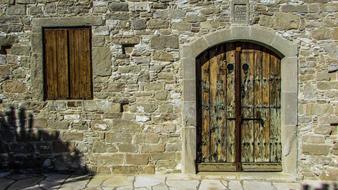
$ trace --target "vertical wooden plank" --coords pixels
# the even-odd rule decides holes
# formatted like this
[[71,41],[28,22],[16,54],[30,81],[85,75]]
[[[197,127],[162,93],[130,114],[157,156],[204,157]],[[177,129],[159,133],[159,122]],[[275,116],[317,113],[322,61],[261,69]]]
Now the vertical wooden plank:
[[262,80],[262,97],[263,97],[261,117],[264,123],[263,128],[263,137],[261,140],[263,144],[263,161],[265,162],[269,162],[270,158],[270,150],[269,152],[270,146],[267,145],[270,141],[270,108],[269,110],[270,104],[270,87],[269,83],[270,69],[270,54],[268,50],[264,48],[263,54],[262,67],[263,65]]
[[217,60],[217,47],[216,47],[209,50],[210,60],[209,65],[210,63],[210,71],[209,75],[210,79],[210,127],[210,140],[211,148],[210,146],[211,154],[211,162],[217,162],[218,157],[218,153],[217,151],[219,142],[218,141],[219,128],[220,128],[218,121],[217,104],[217,95],[218,69],[219,71]]
[[44,29],[44,43],[45,49],[44,53],[45,67],[45,83],[46,99],[65,99],[69,96],[68,87],[68,63],[67,40],[67,31],[63,29]]
[[78,54],[78,49],[79,49],[77,41],[78,41],[75,29],[71,30],[68,30],[69,46],[69,62],[70,60],[69,66],[69,70],[70,84],[69,88],[70,94],[70,98],[73,99],[78,99],[79,97],[79,88],[78,90],[79,85],[78,83],[79,79],[78,75],[79,73],[78,68],[79,62],[77,54]]
[[271,115],[270,134],[270,162],[280,162],[281,160],[281,151],[280,130],[280,87],[281,83],[280,78],[280,61],[274,54],[270,55],[271,64],[270,85],[271,86],[270,91],[270,111]]
[[201,68],[201,55],[199,55],[196,59],[196,90],[197,94],[196,99],[197,102],[196,107],[197,114],[196,121],[197,128],[196,129],[196,149],[197,147],[196,154],[196,163],[202,163],[202,119],[202,93],[203,95],[202,88]]
[[84,56],[82,57],[82,61],[81,61],[83,64],[82,70],[85,77],[83,81],[82,79],[83,95],[84,99],[91,99],[92,97],[92,74],[91,55],[91,29],[89,28],[84,28],[82,32],[83,33],[82,38],[83,36],[82,43],[83,51],[82,51]]
[[236,154],[235,149],[235,80],[234,82],[235,74],[235,47],[233,43],[230,43],[226,45],[226,61],[227,65],[226,86],[226,110],[227,124],[226,122],[227,127],[226,134],[227,134],[226,138],[227,152],[227,161],[232,163],[235,162],[235,158]]
[[253,126],[254,120],[250,120],[254,118],[252,108],[253,102],[253,82],[252,84],[253,72],[254,63],[253,60],[254,54],[253,45],[247,44],[242,46],[241,63],[241,92],[243,121],[242,122],[242,134],[241,132],[242,138],[241,143],[242,147],[241,162],[254,162],[253,147],[253,143],[254,139],[253,136]]
[[240,171],[242,170],[241,161],[241,147],[242,149],[241,142],[242,123],[241,96],[241,49],[241,45],[236,43],[235,58],[235,117],[236,115],[235,123],[236,127],[235,131],[235,135],[236,159],[236,171]]
[[44,29],[44,58],[45,64],[44,62],[45,78],[45,93],[46,99],[55,99],[57,96],[57,84],[56,80],[57,72],[57,65],[56,60],[57,56],[55,51],[57,46],[56,43],[56,32],[52,30]]
[[277,89],[276,104],[276,108],[275,110],[277,114],[276,118],[276,122],[275,127],[277,129],[276,132],[276,136],[278,140],[277,145],[277,158],[276,162],[281,162],[282,160],[282,152],[281,133],[281,60],[278,58],[276,58],[277,74],[277,86],[276,84]]
[[[263,53],[261,48],[256,48],[258,49],[255,54],[255,58],[254,79],[254,117],[257,118],[261,118],[262,116],[263,95],[262,86],[263,85],[262,80],[262,70]],[[259,122],[254,122],[254,129],[255,133],[254,140],[255,144],[254,145],[254,151],[255,153],[254,158],[255,162],[263,162],[263,157],[264,145],[261,139],[263,139],[263,128]]]
[[92,87],[91,76],[91,71],[90,48],[90,30],[87,28],[80,28],[78,29],[69,29],[68,33],[69,37],[69,46],[70,62],[69,66],[70,70],[70,97],[73,99],[87,99],[91,98],[91,91]]
[[209,80],[209,54],[210,53],[206,52],[201,55],[200,60],[201,64],[201,95],[202,105],[201,103],[202,111],[202,117],[201,144],[202,157],[201,160],[203,162],[209,162],[210,148],[210,141],[209,137],[210,135],[209,131],[210,125],[209,127],[210,122],[210,118],[209,109],[210,111],[209,94],[210,89]]
[[68,85],[69,87],[68,70],[68,53],[67,48],[68,44],[67,39],[67,31],[65,30],[59,30],[57,33],[57,43],[58,48],[57,52],[58,52],[57,76],[58,96],[59,99],[67,99],[69,96],[69,90]]
[[226,140],[226,127],[227,129],[226,122],[227,118],[226,113],[226,102],[225,104],[226,96],[226,73],[227,73],[226,69],[225,50],[225,46],[221,45],[218,47],[217,63],[219,66],[218,78],[217,85],[217,112],[218,126],[220,127],[218,137],[219,144],[218,145],[218,161],[221,162],[225,162],[227,161],[226,157],[227,153]]

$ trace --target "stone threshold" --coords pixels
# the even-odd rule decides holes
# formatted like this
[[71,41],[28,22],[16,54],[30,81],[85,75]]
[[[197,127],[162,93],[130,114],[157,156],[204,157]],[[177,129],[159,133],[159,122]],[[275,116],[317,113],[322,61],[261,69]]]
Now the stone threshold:
[[291,182],[300,181],[297,177],[292,175],[281,172],[200,172],[195,175],[203,177],[209,177],[213,176],[216,177],[218,176],[226,180],[260,180],[279,181],[286,181]]

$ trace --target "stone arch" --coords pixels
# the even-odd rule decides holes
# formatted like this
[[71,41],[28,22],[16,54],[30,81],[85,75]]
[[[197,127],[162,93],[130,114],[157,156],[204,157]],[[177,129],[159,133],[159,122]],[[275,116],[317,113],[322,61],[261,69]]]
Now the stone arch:
[[283,169],[282,174],[286,174],[295,177],[297,173],[297,115],[298,75],[298,62],[297,53],[298,55],[297,45],[283,38],[276,32],[270,29],[256,26],[233,26],[229,28],[217,31],[201,37],[187,45],[181,46],[181,59],[183,70],[183,123],[182,134],[183,140],[182,157],[183,173],[195,173],[196,145],[196,77],[195,60],[198,55],[209,48],[219,44],[234,41],[247,41],[259,44],[273,50],[282,57],[281,64],[281,126],[282,154],[282,161]]

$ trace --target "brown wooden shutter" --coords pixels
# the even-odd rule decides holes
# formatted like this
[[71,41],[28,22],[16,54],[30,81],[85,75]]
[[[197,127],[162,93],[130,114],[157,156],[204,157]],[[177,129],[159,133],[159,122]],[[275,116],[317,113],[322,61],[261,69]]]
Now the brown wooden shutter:
[[92,90],[91,92],[92,86],[91,80],[90,47],[90,28],[81,28],[79,29],[75,29],[69,30],[69,47],[70,59],[69,64],[70,72],[70,97],[73,99],[90,99],[92,96]]
[[69,84],[68,71],[68,63],[67,40],[67,30],[63,29],[44,29],[45,59],[45,93],[46,99],[65,99],[69,97],[69,92],[68,88]]
[[92,80],[91,59],[90,28],[65,28],[61,29],[49,28],[44,28],[44,50],[45,90],[45,99],[92,99]]

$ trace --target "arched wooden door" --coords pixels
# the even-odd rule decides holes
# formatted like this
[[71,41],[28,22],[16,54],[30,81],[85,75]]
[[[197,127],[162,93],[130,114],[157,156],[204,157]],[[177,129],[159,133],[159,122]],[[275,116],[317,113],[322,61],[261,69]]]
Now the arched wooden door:
[[197,144],[197,171],[281,171],[281,158],[280,117],[281,77],[280,78],[281,65],[280,58],[270,50],[264,47],[249,43],[240,42],[236,43],[228,43],[219,45],[208,50],[203,53],[196,59],[197,63],[197,104],[198,109]]

